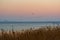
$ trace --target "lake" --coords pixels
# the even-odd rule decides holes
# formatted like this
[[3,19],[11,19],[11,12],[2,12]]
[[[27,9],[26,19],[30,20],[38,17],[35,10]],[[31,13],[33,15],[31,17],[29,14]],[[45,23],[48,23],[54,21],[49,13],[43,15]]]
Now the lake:
[[0,29],[9,30],[13,30],[11,29],[18,30],[26,29],[33,28],[37,28],[45,26],[53,26],[60,25],[60,22],[0,22]]

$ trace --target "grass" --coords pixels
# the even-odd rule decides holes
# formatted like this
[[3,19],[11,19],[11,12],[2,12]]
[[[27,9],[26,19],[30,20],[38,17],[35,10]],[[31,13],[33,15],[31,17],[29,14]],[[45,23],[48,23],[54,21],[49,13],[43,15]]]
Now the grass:
[[35,30],[31,29],[22,31],[23,32],[17,31],[12,31],[14,30],[7,32],[2,29],[1,28],[0,36],[0,40],[60,40],[60,26],[57,26],[52,28],[49,26],[45,28],[33,29]]

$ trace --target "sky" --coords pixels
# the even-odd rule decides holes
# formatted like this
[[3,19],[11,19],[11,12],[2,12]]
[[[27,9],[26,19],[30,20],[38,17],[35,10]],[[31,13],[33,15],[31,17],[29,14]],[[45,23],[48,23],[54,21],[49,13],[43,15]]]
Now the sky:
[[60,21],[60,0],[0,0],[0,21],[8,21],[6,20],[11,21]]

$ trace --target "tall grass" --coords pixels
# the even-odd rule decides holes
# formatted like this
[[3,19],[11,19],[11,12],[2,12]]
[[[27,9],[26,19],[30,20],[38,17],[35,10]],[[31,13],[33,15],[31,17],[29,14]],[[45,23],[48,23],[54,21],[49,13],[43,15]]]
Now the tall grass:
[[21,31],[23,32],[17,31],[11,31],[7,32],[2,29],[1,30],[0,36],[0,40],[60,40],[60,27],[58,26],[52,28],[48,26],[49,27],[43,28],[41,28],[33,30],[34,29],[27,30]]

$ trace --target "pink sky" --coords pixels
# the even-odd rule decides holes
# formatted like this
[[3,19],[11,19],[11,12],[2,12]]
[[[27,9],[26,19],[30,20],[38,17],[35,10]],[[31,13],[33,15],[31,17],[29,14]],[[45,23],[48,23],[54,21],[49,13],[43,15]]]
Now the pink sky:
[[37,20],[35,21],[42,20],[48,20],[46,19],[51,20],[60,20],[60,0],[0,0],[0,19],[4,19],[5,21],[5,19],[12,20]]

